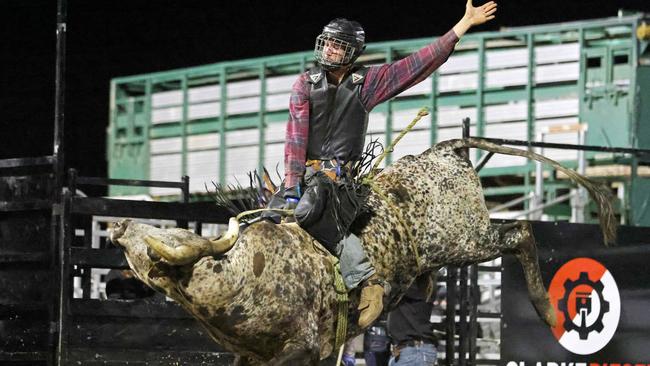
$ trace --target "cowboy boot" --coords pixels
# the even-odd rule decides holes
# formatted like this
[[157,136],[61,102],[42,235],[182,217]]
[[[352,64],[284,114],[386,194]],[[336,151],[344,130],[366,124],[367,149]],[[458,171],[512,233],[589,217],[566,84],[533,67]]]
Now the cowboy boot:
[[384,281],[376,274],[374,274],[366,280],[363,288],[362,289],[360,301],[358,308],[361,312],[358,320],[358,324],[360,328],[364,329],[371,325],[379,316],[383,310],[383,297],[385,292],[384,285]]

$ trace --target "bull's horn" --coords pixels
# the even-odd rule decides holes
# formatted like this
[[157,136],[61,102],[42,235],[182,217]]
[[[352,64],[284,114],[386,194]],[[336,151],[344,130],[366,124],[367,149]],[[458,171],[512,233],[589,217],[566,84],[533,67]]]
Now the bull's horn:
[[199,258],[204,256],[222,254],[230,250],[238,238],[239,228],[239,224],[237,219],[233,217],[229,222],[229,226],[226,234],[219,238],[214,240],[209,240],[199,236],[188,240],[182,240],[180,245],[174,247],[166,245],[163,241],[155,237],[147,235],[144,239],[147,245],[168,262],[173,265],[183,265],[191,263]]
[[231,217],[229,221],[229,225],[226,234],[219,238],[213,240],[209,240],[210,246],[210,250],[208,254],[214,255],[217,254],[222,254],[230,250],[236,241],[238,237],[239,233],[239,222],[235,217]]
[[[184,265],[190,263],[199,257],[202,251],[201,245],[185,245],[185,244],[175,247],[168,246],[159,239],[148,235],[144,239],[148,246],[172,265]],[[204,242],[209,242],[206,238]]]

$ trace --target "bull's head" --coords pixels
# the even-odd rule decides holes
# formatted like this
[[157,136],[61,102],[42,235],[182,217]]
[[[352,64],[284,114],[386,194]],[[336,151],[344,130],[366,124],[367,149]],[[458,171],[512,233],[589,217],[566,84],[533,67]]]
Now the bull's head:
[[[239,231],[239,224],[236,218],[231,218],[226,234],[216,239],[207,239],[183,229],[160,230],[147,225],[138,224],[128,220],[123,220],[117,223],[110,233],[111,241],[124,247],[127,251],[134,250],[136,246],[142,245],[142,241],[135,238],[144,238],[144,243],[158,255],[163,258],[171,265],[184,265],[195,261],[204,256],[211,256],[223,254],[232,248],[237,239]],[[142,230],[149,230],[143,234]]]

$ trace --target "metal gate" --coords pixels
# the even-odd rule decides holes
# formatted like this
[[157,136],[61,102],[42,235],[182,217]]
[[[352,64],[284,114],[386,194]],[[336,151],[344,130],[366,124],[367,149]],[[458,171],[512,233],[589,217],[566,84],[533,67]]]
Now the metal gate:
[[56,243],[55,236],[56,225],[54,221],[56,208],[54,196],[55,192],[54,168],[55,158],[51,156],[34,158],[24,158],[0,160],[0,290],[0,363],[4,365],[52,365],[54,355],[52,346],[55,342],[56,328],[54,321],[56,317],[56,273],[57,263],[55,253]]
[[[189,181],[186,176],[181,182],[132,181],[77,177],[72,170],[68,180],[69,190],[64,194],[61,220],[63,244],[59,256],[61,265],[60,300],[61,312],[58,320],[60,333],[57,349],[58,363],[64,365],[77,363],[92,365],[120,364],[165,365],[175,364],[192,365],[224,365],[232,363],[232,355],[225,352],[211,340],[206,331],[179,305],[159,294],[144,298],[126,299],[94,298],[91,283],[96,276],[94,272],[104,269],[127,269],[128,265],[122,250],[107,242],[106,237],[92,238],[92,227],[93,217],[113,217],[115,221],[122,217],[176,221],[176,226],[187,228],[189,220],[197,233],[201,233],[203,223],[225,223],[230,216],[211,202],[187,203]],[[182,190],[183,202],[154,202],[119,200],[95,197],[81,197],[76,194],[76,186],[85,184],[100,185],[116,184],[173,188]],[[75,278],[80,288],[75,292]],[[106,232],[107,227],[100,227],[100,232]]]

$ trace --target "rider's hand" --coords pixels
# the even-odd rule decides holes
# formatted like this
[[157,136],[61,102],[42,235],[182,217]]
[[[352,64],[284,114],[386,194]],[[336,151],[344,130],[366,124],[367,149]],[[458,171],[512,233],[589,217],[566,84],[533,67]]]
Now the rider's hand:
[[495,13],[497,9],[497,5],[496,2],[492,1],[477,7],[473,7],[472,0],[467,0],[466,7],[466,12],[459,22],[453,27],[453,30],[458,37],[460,39],[471,27],[482,24],[495,18]]
[[295,185],[297,186],[290,187],[286,187],[284,191],[283,197],[286,198],[291,197],[298,198],[298,200],[301,196],[301,192],[300,185]]
[[482,24],[490,20],[496,18],[494,14],[497,9],[497,5],[495,1],[490,1],[480,6],[476,7],[472,6],[472,0],[468,0],[466,4],[466,10],[464,18],[468,20],[471,26],[474,26]]
[[284,197],[286,201],[286,202],[283,207],[283,209],[291,210],[295,209],[300,199],[301,194],[299,185],[295,185],[297,186],[285,188]]
[[288,196],[284,198],[286,201],[283,207],[283,209],[288,210],[294,210],[296,207],[299,201],[299,198]]

